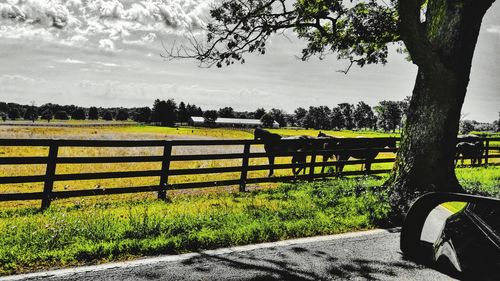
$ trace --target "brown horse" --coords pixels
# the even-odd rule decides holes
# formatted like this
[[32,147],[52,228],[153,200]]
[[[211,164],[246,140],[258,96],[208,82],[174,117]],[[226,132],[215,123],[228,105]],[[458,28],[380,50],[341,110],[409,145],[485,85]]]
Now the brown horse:
[[[350,157],[362,160],[365,160],[364,166],[366,171],[370,172],[372,163],[379,153],[378,149],[388,147],[396,147],[396,139],[359,138],[338,138],[324,134],[325,133],[320,132],[317,137],[320,138],[334,140],[327,142],[323,145],[324,150],[330,150],[339,149],[343,151],[329,152],[323,152],[323,162],[327,161],[335,156],[336,161],[347,161]],[[344,163],[336,163],[336,173],[341,174],[345,165]],[[325,163],[322,168],[322,174],[324,171]]]
[[335,137],[325,134],[320,131],[318,135],[318,139],[323,139],[327,140],[321,146],[324,151],[321,153],[322,157],[322,161],[323,165],[322,164],[321,174],[323,174],[325,169],[326,163],[327,160],[331,158],[332,160],[335,156],[335,160],[337,160],[337,155],[333,152],[327,150],[332,150],[337,148],[339,145],[339,138]]
[[455,158],[456,160],[455,164],[458,164],[458,160],[461,155],[461,165],[463,165],[465,159],[471,159],[471,165],[477,164],[481,165],[484,151],[484,144],[480,137],[475,135],[461,135],[457,137],[457,141]]
[[279,135],[257,127],[254,132],[254,139],[264,141],[264,148],[267,154],[270,167],[269,173],[269,177],[273,176],[274,172],[274,167],[273,167],[276,155],[292,153],[292,164],[301,164],[301,167],[292,167],[292,171],[295,177],[302,171],[306,172],[305,165],[308,151],[311,151],[312,144],[311,143],[311,137],[305,136],[283,137]]

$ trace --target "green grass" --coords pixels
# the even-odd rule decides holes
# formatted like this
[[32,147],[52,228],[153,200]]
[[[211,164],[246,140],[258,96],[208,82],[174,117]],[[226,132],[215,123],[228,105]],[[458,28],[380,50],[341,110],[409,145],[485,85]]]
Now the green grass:
[[[44,213],[39,212],[34,208],[1,209],[0,215],[0,274],[9,274],[54,267],[61,267],[129,259],[145,255],[172,254],[222,247],[310,236],[331,234],[375,228],[385,221],[389,208],[385,190],[379,188],[386,178],[370,177],[358,177],[315,182],[301,182],[294,184],[282,184],[275,188],[261,189],[246,193],[200,193],[196,195],[180,194],[170,197],[168,203],[153,199],[96,201],[78,198],[70,205],[55,204]],[[500,167],[458,169],[457,173],[460,180],[469,191],[499,196]],[[445,206],[455,213],[464,205],[453,201]]]
[[152,200],[87,204],[83,203],[70,207],[59,207],[40,213],[33,209],[19,209],[0,213],[0,274],[8,274],[44,268],[119,260],[146,255],[182,253],[182,252],[316,235],[340,233],[350,231],[375,228],[377,222],[385,217],[389,207],[385,199],[385,193],[377,190],[383,179],[360,178],[311,183],[284,184],[280,187],[247,193],[217,194],[197,196],[176,196],[168,203]]
[[[495,197],[500,198],[500,167],[496,166],[490,167],[464,168],[460,168],[456,170],[457,177],[460,183],[466,191],[472,194]],[[460,212],[467,204],[463,202],[447,202],[441,205],[453,213]]]
[[489,167],[463,168],[456,169],[456,173],[460,183],[469,193],[500,198],[500,166],[493,166]]
[[246,139],[253,139],[253,130],[249,129],[246,130],[242,129],[216,128],[190,127],[170,127],[148,126],[132,126],[128,127],[118,127],[113,130],[120,133],[137,133],[160,134],[172,135],[193,136],[199,136],[217,138]]
[[[124,133],[150,133],[174,135],[195,136],[201,136],[221,138],[253,139],[253,129],[210,128],[196,127],[181,127],[177,128],[152,126],[131,126],[129,127],[123,127],[117,128],[114,130]],[[320,131],[333,136],[340,137],[356,137],[360,136],[367,137],[398,137],[399,134],[386,133],[368,130],[355,131],[347,130],[336,131],[326,130],[302,129],[288,129],[285,128],[281,129],[269,129],[269,131],[285,136],[307,135],[316,137]]]
[[357,131],[349,130],[342,130],[338,131],[328,130],[301,129],[300,129],[270,129],[271,132],[279,134],[284,136],[307,135],[316,137],[320,131],[326,134],[331,136],[348,138],[363,137],[398,137],[401,136],[397,133],[387,133],[369,130],[361,130]]

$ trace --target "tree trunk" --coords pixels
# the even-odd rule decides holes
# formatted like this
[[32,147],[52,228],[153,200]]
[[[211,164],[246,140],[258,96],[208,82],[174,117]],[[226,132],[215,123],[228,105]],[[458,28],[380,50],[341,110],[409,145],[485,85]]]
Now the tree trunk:
[[472,59],[483,16],[495,0],[429,0],[425,20],[421,22],[420,13],[421,8],[419,0],[399,0],[400,32],[413,62],[418,66],[418,73],[408,111],[406,123],[402,133],[402,139],[393,171],[390,178],[386,184],[390,187],[390,199],[393,209],[393,218],[398,222],[406,212],[415,198],[429,191],[462,191],[455,174],[454,158],[460,115],[469,80]]

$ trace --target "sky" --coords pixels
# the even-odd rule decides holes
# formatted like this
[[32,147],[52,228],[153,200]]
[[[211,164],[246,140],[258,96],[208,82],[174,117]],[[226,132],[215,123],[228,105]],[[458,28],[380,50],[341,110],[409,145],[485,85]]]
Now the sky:
[[[169,47],[183,40],[192,31],[196,32],[207,22],[211,1],[193,0],[0,0],[0,101],[43,104],[48,102],[84,106],[151,106],[154,100],[172,98],[179,102],[194,103],[204,109],[214,109],[230,106],[237,110],[254,110],[259,107],[280,108],[292,113],[295,108],[322,105],[334,106],[342,102],[356,103],[362,100],[373,106],[382,100],[401,100],[412,93],[417,68],[402,55],[392,51],[387,65],[371,65],[361,68],[353,67],[346,76],[338,71],[346,68],[348,62],[336,60],[335,55],[322,60],[313,58],[305,63],[296,58],[304,44],[290,33],[285,36],[275,36],[269,43],[266,55],[249,55],[245,64],[220,68],[200,68],[193,60],[167,61],[160,56]],[[468,91],[462,112],[466,119],[488,122],[498,119],[500,108],[500,57],[498,53],[500,45],[500,1],[496,1],[484,18],[474,58]]]

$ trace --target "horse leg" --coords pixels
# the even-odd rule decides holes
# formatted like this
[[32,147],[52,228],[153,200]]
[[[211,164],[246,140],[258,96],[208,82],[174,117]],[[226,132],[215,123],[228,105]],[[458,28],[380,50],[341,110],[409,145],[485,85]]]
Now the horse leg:
[[275,158],[274,156],[270,156],[269,155],[268,160],[270,167],[269,173],[268,177],[272,177],[274,172],[274,162]]
[[372,162],[370,162],[374,159],[370,159],[367,163],[366,161],[366,174],[367,174],[369,175],[371,171],[371,166]]
[[[337,176],[341,176],[345,164],[341,163],[337,163]],[[339,155],[339,157],[337,157],[338,161],[344,161],[348,159],[349,157],[350,156],[344,157],[346,156]]]
[[[299,172],[300,174],[300,169],[294,165],[297,164],[297,159],[295,155],[293,156],[292,157],[291,163],[295,166],[292,167],[292,172],[295,178]],[[297,170],[298,168],[299,170]]]
[[[326,163],[325,165],[325,155],[322,155],[322,160],[323,164],[322,165],[321,174],[324,174],[325,167]],[[329,159],[327,158],[326,158],[327,161]]]
[[340,161],[340,155],[336,155],[335,158],[336,163],[335,164],[335,174],[337,177],[340,173],[340,170],[341,168],[339,163],[337,162]]
[[306,161],[307,157],[305,153],[300,153],[294,156],[296,165],[297,164],[299,164],[299,166],[296,171],[295,176],[298,176],[302,170],[304,175],[306,174],[306,170],[305,165],[306,167]]
[[[302,163],[303,165],[302,166],[304,176],[306,173],[307,155],[305,152],[304,155],[302,157]],[[314,167],[313,168],[314,170]]]

